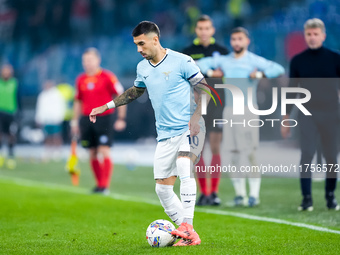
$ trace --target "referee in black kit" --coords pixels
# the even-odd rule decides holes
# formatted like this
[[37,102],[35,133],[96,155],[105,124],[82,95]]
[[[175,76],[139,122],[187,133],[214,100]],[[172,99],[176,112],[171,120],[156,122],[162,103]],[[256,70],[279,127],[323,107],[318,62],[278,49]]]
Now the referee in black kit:
[[[220,55],[225,55],[229,53],[227,48],[216,43],[213,37],[215,30],[213,23],[210,17],[206,15],[202,15],[196,22],[195,31],[197,36],[192,45],[184,49],[183,53],[190,56],[195,60],[198,60],[205,57],[212,57]],[[222,119],[223,106],[217,107],[210,103],[207,110],[208,114],[203,116],[205,120],[209,142],[212,154],[211,166],[221,165],[220,150],[220,146],[222,139],[222,127],[213,127],[213,119]],[[200,206],[209,205],[220,205],[220,200],[217,195],[220,177],[220,173],[216,172],[211,175],[211,189],[209,193],[208,189],[206,172],[202,173],[197,173],[198,182],[200,187],[201,195],[196,204]],[[213,74],[211,69],[211,73],[207,73],[206,78],[220,78],[218,79],[214,79],[214,83],[221,84],[223,83],[222,79],[223,75],[222,71],[216,69]],[[202,155],[197,165],[203,170],[205,165],[204,160]],[[219,89],[218,93],[224,102],[224,89]],[[209,85],[214,86],[214,84]]]
[[[313,211],[313,206],[311,187],[311,163],[317,147],[317,135],[321,137],[322,149],[327,165],[327,170],[325,188],[325,195],[328,209],[339,210],[340,208],[335,198],[334,193],[336,188],[337,176],[337,134],[339,126],[338,107],[338,82],[340,75],[340,54],[330,50],[323,46],[326,35],[324,23],[319,19],[314,18],[306,21],[304,25],[304,34],[308,49],[297,55],[291,60],[290,67],[290,87],[300,86],[310,91],[311,95],[310,101],[304,104],[306,108],[312,115],[306,116],[300,112],[298,124],[300,131],[301,158],[300,163],[301,168],[300,181],[303,198],[301,205],[298,209],[301,211]],[[289,135],[289,127],[281,127],[281,133],[284,139]],[[287,105],[287,113],[291,113],[292,105]],[[288,114],[283,118],[289,118]],[[323,165],[321,170],[324,171]]]

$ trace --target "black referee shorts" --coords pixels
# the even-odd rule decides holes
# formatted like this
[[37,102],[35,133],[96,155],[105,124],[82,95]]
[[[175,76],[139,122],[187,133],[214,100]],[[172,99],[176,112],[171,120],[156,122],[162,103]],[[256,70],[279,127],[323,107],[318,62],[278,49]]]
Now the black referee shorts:
[[85,148],[93,148],[104,145],[105,146],[111,146],[113,141],[113,124],[114,120],[113,118],[113,114],[108,114],[110,115],[98,116],[95,123],[91,123],[88,116],[81,116],[79,124],[81,136],[81,145]]

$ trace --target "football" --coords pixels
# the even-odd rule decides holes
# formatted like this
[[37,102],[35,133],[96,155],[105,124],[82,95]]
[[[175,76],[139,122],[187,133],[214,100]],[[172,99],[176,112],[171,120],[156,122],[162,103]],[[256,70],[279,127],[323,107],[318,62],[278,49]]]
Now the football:
[[151,247],[162,247],[171,246],[175,243],[176,237],[172,236],[171,233],[175,229],[174,225],[170,222],[166,220],[162,219],[158,219],[160,220],[153,221],[148,227],[146,233],[146,238]]

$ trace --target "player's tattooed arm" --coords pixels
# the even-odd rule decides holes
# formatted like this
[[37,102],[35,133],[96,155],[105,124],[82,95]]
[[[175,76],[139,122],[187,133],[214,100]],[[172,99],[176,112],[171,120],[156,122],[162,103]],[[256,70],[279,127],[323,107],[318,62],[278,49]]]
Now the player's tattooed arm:
[[[196,101],[197,107],[194,113],[191,118],[189,123],[190,135],[193,136],[197,135],[199,133],[200,129],[200,127],[198,123],[200,118],[201,118],[202,112],[201,113],[202,107],[202,94],[206,94],[210,93],[210,89],[206,86],[205,87],[206,82],[204,78],[203,80],[198,83],[194,88],[197,93],[197,99]],[[210,97],[208,94],[206,97],[206,105],[208,105],[210,98]]]
[[200,114],[198,115],[201,116],[202,102],[202,94],[206,94],[206,104],[207,106],[211,98],[211,97],[207,94],[211,92],[207,85],[207,83],[205,79],[204,79],[198,83],[194,88],[196,93],[197,93],[197,105],[196,112]]
[[[197,135],[200,131],[200,126],[198,123],[202,115],[202,94],[209,94],[210,93],[210,89],[206,86],[205,87],[206,82],[204,78],[202,81],[201,81],[194,87],[196,92],[197,92],[197,98],[196,102],[197,106],[195,111],[193,115],[191,117],[189,123],[190,135],[193,136]],[[210,98],[210,96],[208,95],[206,97],[206,105],[208,105]]]
[[112,101],[99,107],[92,109],[92,110],[89,116],[91,122],[95,123],[96,121],[96,117],[97,115],[102,113],[109,109],[109,104],[113,104],[114,105],[110,108],[122,106],[127,104],[135,100],[139,97],[142,96],[145,91],[146,88],[141,88],[133,86],[117,97]]
[[146,88],[142,88],[133,86],[125,91],[124,93],[117,97],[113,100],[115,105],[115,107],[119,107],[119,106],[127,104],[135,100],[144,94]]

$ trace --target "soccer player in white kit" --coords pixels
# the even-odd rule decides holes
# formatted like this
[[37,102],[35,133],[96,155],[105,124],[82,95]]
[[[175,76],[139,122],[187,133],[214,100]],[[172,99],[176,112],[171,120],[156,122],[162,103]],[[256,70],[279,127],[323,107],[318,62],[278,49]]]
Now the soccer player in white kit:
[[[200,94],[203,90],[210,90],[204,86],[205,80],[198,67],[191,57],[162,47],[159,41],[160,34],[159,29],[155,23],[147,21],[143,21],[136,26],[132,33],[138,51],[144,58],[137,66],[137,77],[133,86],[127,90],[121,95],[104,105],[93,109],[90,115],[90,120],[95,123],[97,115],[111,108],[120,106],[131,102],[142,95],[147,88],[155,114],[157,134],[157,146],[154,161],[154,178],[156,182],[156,191],[165,212],[179,227],[171,233],[182,239],[173,246],[180,246],[197,245],[201,243],[199,236],[193,228],[193,220],[196,197],[196,182],[192,172],[193,166],[198,160],[204,143],[205,133],[204,121],[201,115],[201,95],[196,104],[193,91],[194,87]],[[174,193],[173,187],[178,175],[180,182],[180,198]]]

